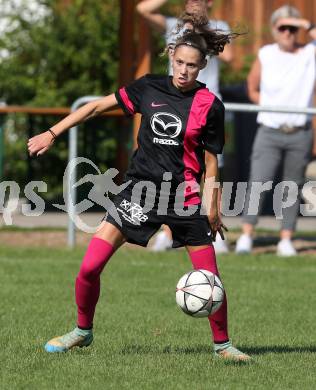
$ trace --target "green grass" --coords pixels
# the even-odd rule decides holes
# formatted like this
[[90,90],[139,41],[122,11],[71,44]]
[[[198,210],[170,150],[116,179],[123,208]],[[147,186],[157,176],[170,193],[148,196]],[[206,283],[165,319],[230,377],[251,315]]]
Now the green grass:
[[213,358],[209,327],[206,319],[194,319],[182,313],[175,305],[175,285],[180,276],[190,269],[189,262],[184,251],[172,251],[162,255],[140,250],[123,249],[113,257],[102,276],[102,291],[95,322],[95,340],[91,347],[72,351],[66,354],[52,355],[45,353],[43,346],[47,339],[72,329],[75,321],[75,313],[73,287],[83,250],[79,248],[72,252],[67,250],[0,248],[0,274],[1,292],[0,321],[1,325],[0,348],[1,389],[172,389],[204,390],[209,389],[315,389],[316,341],[316,257],[302,257],[282,259],[272,255],[238,257],[232,254],[218,258],[224,284],[228,295],[231,338],[236,345],[253,356],[255,360],[250,364],[242,365],[222,362]]

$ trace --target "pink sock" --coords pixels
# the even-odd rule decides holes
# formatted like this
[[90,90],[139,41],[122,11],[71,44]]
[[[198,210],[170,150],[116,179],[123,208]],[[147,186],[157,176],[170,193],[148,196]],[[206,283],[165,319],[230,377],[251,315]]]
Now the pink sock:
[[[225,294],[223,303],[218,311],[214,314],[208,317],[212,331],[213,335],[213,339],[215,343],[221,343],[225,342],[229,340],[227,322],[227,305],[226,294]],[[196,251],[192,251],[189,253],[191,260],[194,269],[204,269],[209,271],[219,276],[219,274],[216,262],[216,258],[213,246]]]
[[114,247],[106,241],[98,238],[92,238],[86,252],[78,275],[76,279],[75,290],[76,300],[78,311],[78,319],[77,323],[80,328],[91,328],[93,325],[93,321],[95,308],[99,298],[100,290],[100,275],[104,267],[114,252]]

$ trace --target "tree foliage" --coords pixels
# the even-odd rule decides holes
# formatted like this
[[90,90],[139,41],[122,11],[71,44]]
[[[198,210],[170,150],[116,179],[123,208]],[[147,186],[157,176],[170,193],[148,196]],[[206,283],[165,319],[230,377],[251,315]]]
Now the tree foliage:
[[12,27],[3,34],[0,41],[2,52],[7,53],[1,60],[0,73],[0,95],[10,104],[30,104],[40,106],[49,106],[68,105],[81,96],[86,94],[99,95],[111,91],[116,84],[117,76],[118,52],[118,21],[119,9],[117,0],[110,0],[103,2],[96,0],[73,0],[69,6],[63,6],[56,0],[42,0],[41,4],[48,10],[39,20],[32,20],[22,13],[14,13],[10,15]]
[[[114,90],[117,86],[119,51],[119,4],[117,0],[73,0],[66,6],[55,0],[37,0],[37,4],[41,11],[39,16],[36,7],[29,11],[25,12],[28,0],[20,0],[19,6],[14,7],[7,13],[6,26],[0,37],[0,98],[10,105],[26,105],[44,107],[70,106],[77,98],[86,95],[104,95]],[[48,198],[56,198],[62,191],[62,179],[67,160],[67,138],[64,134],[58,141],[58,145],[51,149],[48,154],[40,159],[29,159],[26,150],[27,138],[48,128],[61,118],[19,115],[8,115],[5,122],[5,150],[4,179],[15,180],[23,187],[28,180],[45,180],[48,185]],[[102,170],[112,165],[115,158],[116,142],[115,121],[102,119],[88,123],[89,131],[79,133],[79,148],[80,154],[92,159]]]

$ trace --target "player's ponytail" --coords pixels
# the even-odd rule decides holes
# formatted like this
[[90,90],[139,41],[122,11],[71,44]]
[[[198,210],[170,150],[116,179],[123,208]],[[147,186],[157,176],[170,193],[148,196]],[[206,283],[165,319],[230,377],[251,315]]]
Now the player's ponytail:
[[184,13],[179,20],[175,34],[179,34],[180,30],[184,32],[182,34],[173,45],[169,45],[169,49],[175,49],[181,45],[185,45],[193,47],[199,50],[204,58],[208,55],[211,56],[217,55],[224,50],[225,45],[229,43],[234,38],[242,34],[239,33],[217,29],[211,29],[208,25],[208,18],[203,14],[192,14]]

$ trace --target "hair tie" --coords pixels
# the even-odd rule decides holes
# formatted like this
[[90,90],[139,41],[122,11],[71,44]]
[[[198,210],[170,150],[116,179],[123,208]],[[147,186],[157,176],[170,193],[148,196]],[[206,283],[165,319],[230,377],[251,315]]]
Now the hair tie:
[[198,50],[205,56],[208,54],[202,49],[202,48],[190,41],[182,41],[184,42],[180,42],[174,46],[174,50],[175,49],[180,46],[182,45],[186,45],[194,48]]

